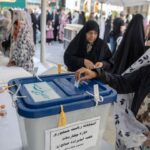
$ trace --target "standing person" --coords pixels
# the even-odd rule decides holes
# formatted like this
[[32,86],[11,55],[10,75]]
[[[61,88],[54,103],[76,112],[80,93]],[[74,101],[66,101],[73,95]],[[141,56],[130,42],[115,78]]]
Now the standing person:
[[60,14],[60,10],[57,9],[55,12],[54,17],[54,41],[57,41],[59,28],[60,24],[59,25]]
[[106,21],[105,26],[104,39],[105,42],[109,43],[110,42],[109,38],[110,38],[111,24],[112,20],[112,16],[110,15],[109,15]]
[[103,16],[101,16],[99,21],[100,31],[100,38],[103,39],[104,39],[105,28],[106,14],[103,10],[102,15]]
[[32,23],[33,33],[34,44],[36,44],[36,36],[37,24],[37,20],[35,14],[34,14],[32,9],[29,9],[29,11],[31,18]]
[[79,14],[79,17],[78,24],[84,25],[86,22],[85,14],[82,10]]
[[[114,115],[116,130],[116,150],[150,150],[150,143],[149,139],[150,125],[150,121],[149,117],[150,111],[149,107],[150,99],[149,95],[150,95],[149,77],[150,65],[150,49],[148,49],[140,58],[121,75],[113,75],[103,71],[102,69],[95,71],[100,75],[100,79],[111,86],[116,89],[118,93],[117,100],[114,107]],[[91,79],[94,74],[89,73],[89,71],[85,71],[85,68],[84,71],[82,69],[82,73],[85,73],[86,77],[83,78],[85,79]],[[80,69],[77,74],[81,73]],[[139,90],[135,90],[135,88],[137,89]],[[141,85],[136,85],[139,84]],[[121,90],[122,92],[119,91]]]
[[67,21],[68,19],[69,24],[73,23],[72,22],[72,17],[71,12],[68,12]]
[[64,41],[64,28],[68,22],[67,17],[64,11],[63,10],[60,16],[60,20],[59,24],[60,22],[59,35],[59,41],[62,42]]
[[143,22],[143,16],[139,14],[136,14],[131,21],[128,26],[122,40],[120,45],[119,45],[118,49],[114,55],[113,58],[113,62],[114,64],[112,69],[112,73],[119,74],[121,74],[130,66],[145,52],[145,38]]
[[[100,69],[93,71],[83,68],[77,71],[76,75],[76,79],[81,82],[81,81],[88,80],[95,78],[99,79],[105,83],[108,84],[117,91],[119,98],[119,95],[123,95],[122,99],[118,102],[118,107],[115,107],[115,124],[117,131],[116,150],[150,150],[150,100],[148,96],[150,92],[150,65],[146,66],[144,66],[141,68],[132,72],[122,75],[117,75],[108,73]],[[128,93],[132,94],[132,98],[128,99],[125,95],[129,94]]]
[[49,45],[54,38],[53,31],[54,30],[53,26],[52,21],[48,21],[46,28],[46,41]]
[[111,51],[113,55],[116,50],[117,44],[117,39],[122,33],[121,32],[121,28],[125,26],[125,20],[124,22],[125,18],[125,12],[122,11],[120,14],[120,17],[114,19],[113,24],[113,29],[110,34],[110,41]]
[[38,30],[41,31],[41,13],[40,13],[37,19]]
[[53,19],[53,13],[51,11],[50,13],[48,9],[47,11],[46,20],[46,22],[54,20]]
[[26,14],[22,11],[16,10],[18,11],[13,11],[12,28],[11,39],[10,54],[10,58],[9,62],[7,66],[9,67],[14,66],[18,66],[24,68],[26,71],[33,72],[33,68],[34,66],[33,62],[33,58],[35,50],[33,39],[33,32],[31,23],[29,21],[25,15]]
[[11,12],[13,12],[9,10],[9,11],[6,10],[2,13],[4,14],[0,16],[0,51],[3,52],[4,55],[9,57],[10,49],[11,36],[10,33],[12,24],[11,21]]
[[79,13],[76,9],[75,12],[73,14],[72,20],[72,24],[78,24],[79,17]]
[[96,21],[94,14],[94,12],[91,12],[89,16],[88,20],[92,20]]
[[92,20],[87,22],[77,35],[71,42],[65,52],[64,57],[64,61],[69,71],[75,71],[82,67],[85,67],[89,69],[93,69],[96,67],[102,67],[102,66],[107,70],[109,70],[111,68],[111,64],[109,61],[109,60],[111,57],[112,56],[107,44],[102,40],[99,37],[99,28],[98,24],[94,21],[93,22]]
[[131,14],[127,14],[126,19],[126,24],[128,25],[132,19],[132,15]]

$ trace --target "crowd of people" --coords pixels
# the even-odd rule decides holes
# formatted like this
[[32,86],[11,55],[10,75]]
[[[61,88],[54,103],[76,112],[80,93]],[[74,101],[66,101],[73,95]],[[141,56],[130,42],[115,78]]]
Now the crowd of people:
[[[63,42],[64,38],[64,28],[67,23],[83,24],[83,27],[72,41],[71,41],[64,54],[64,62],[67,67],[68,71],[76,72],[76,79],[80,81],[89,80],[95,78],[102,80],[104,83],[108,84],[118,92],[117,102],[115,104],[115,110],[116,140],[116,150],[150,150],[150,98],[149,100],[150,87],[150,25],[144,25],[144,17],[140,14],[136,14],[131,17],[124,12],[121,12],[119,17],[112,20],[112,15],[106,16],[105,12],[101,13],[101,17],[95,16],[92,12],[88,18],[86,18],[84,12],[78,12],[76,10],[72,16],[71,12],[66,13],[64,9],[53,12],[47,11],[46,22],[46,41],[50,44],[52,40]],[[15,66],[23,67],[26,70],[32,72],[33,70],[33,58],[35,49],[34,44],[36,44],[36,31],[41,29],[40,21],[41,19],[41,14],[37,15],[31,10],[14,10],[10,9],[4,11],[0,18],[0,49],[5,55],[9,56],[9,60],[8,67]]]

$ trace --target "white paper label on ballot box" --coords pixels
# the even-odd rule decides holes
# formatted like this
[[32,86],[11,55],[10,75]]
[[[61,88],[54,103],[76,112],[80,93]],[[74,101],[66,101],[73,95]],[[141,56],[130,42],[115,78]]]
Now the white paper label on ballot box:
[[82,121],[67,125],[65,128],[59,128],[48,130],[46,130],[45,135],[45,150],[86,150],[86,149],[96,145],[98,139],[100,122],[100,117],[95,117],[97,118],[94,118]]

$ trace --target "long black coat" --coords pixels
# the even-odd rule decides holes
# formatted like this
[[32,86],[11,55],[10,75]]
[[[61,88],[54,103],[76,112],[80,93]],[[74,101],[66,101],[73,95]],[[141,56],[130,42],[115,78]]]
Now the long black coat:
[[145,40],[144,31],[143,20],[143,16],[139,14],[136,14],[132,20],[129,24],[121,42],[118,48],[118,49],[114,55],[112,61],[114,63],[113,68],[111,72],[115,74],[121,74],[129,67],[140,57],[144,54],[145,50]]

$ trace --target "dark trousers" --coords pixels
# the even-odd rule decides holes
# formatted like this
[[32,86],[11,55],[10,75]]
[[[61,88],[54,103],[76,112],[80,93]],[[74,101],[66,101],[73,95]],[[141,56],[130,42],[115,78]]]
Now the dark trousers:
[[57,39],[58,34],[58,30],[57,27],[54,27],[54,41],[58,40]]
[[34,44],[36,44],[36,29],[33,28],[33,36]]

